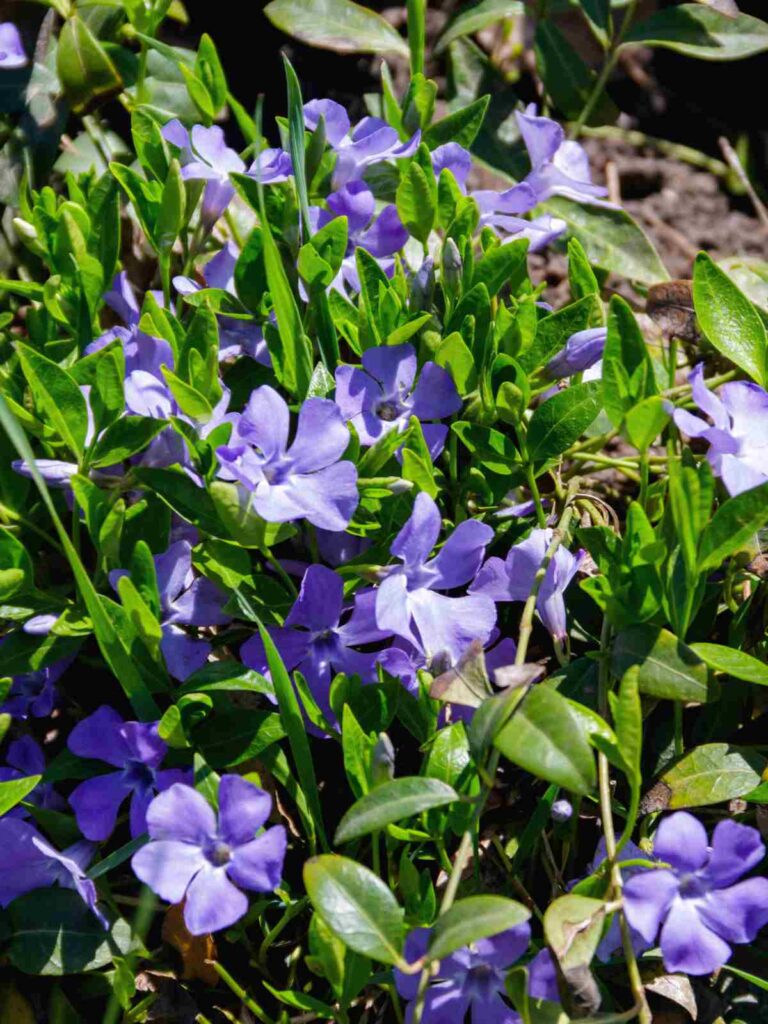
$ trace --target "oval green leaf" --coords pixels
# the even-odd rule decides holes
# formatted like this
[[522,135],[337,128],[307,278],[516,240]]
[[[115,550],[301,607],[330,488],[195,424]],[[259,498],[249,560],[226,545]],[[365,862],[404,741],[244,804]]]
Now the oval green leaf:
[[439,917],[433,930],[429,951],[430,956],[437,960],[444,958],[458,949],[484,938],[494,936],[507,929],[522,923],[530,918],[530,911],[520,903],[500,896],[482,895],[465,898],[457,902],[444,914]]
[[734,496],[721,505],[703,532],[698,553],[698,568],[700,572],[708,572],[720,567],[727,557],[736,552],[749,543],[757,533],[768,521],[768,482]]
[[602,389],[600,382],[590,382],[572,386],[542,403],[533,414],[527,431],[527,448],[530,461],[538,466],[561,455],[582,436],[600,412]]
[[725,743],[713,743],[694,748],[662,775],[661,781],[669,787],[669,809],[712,805],[744,796],[759,785],[766,763],[766,759],[749,749],[732,747]]
[[648,624],[627,627],[617,634],[611,653],[612,673],[621,678],[632,666],[638,666],[638,686],[641,693],[658,698],[689,702],[706,702],[716,696],[717,688],[710,679],[707,666],[695,652],[670,632]]
[[744,652],[721,645],[710,643],[693,643],[690,648],[714,670],[728,675],[734,678],[761,685],[768,685],[768,666],[754,657]]
[[748,14],[726,15],[709,6],[699,3],[689,3],[667,8],[656,12],[647,19],[635,25],[626,36],[624,45],[638,44],[668,48],[689,56],[705,60],[720,61],[740,59],[768,50],[768,24]]
[[276,27],[310,45],[343,53],[396,53],[405,58],[409,58],[409,49],[406,42],[385,19],[376,13],[348,0],[272,0],[263,11]]
[[396,779],[379,786],[359,799],[344,815],[333,838],[336,845],[347,842],[383,828],[390,824],[409,818],[424,811],[445,805],[460,799],[453,787],[437,779],[413,776]]

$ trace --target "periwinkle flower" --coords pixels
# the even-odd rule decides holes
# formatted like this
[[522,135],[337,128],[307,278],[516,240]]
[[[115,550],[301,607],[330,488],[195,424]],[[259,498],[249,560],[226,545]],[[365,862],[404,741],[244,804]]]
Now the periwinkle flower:
[[268,148],[261,151],[257,156],[246,173],[263,184],[276,184],[284,182],[293,176],[293,166],[290,154],[279,148]]
[[113,832],[120,807],[126,799],[130,799],[129,821],[131,837],[140,836],[146,829],[146,811],[156,793],[188,777],[189,773],[182,769],[158,770],[167,752],[167,746],[158,733],[158,723],[144,723],[124,720],[113,708],[104,705],[75,726],[68,738],[68,749],[78,756],[105,762],[118,770],[87,779],[79,784],[69,797],[80,831],[89,840],[100,841],[108,838]]
[[704,381],[702,364],[698,364],[689,376],[693,399],[701,411],[713,421],[713,425],[684,409],[671,409],[676,425],[690,437],[699,437],[709,442],[707,458],[715,475],[721,478],[729,494],[734,496],[768,481],[768,393],[756,384],[744,381],[728,382],[721,387],[719,396],[708,389]]
[[48,888],[55,884],[76,891],[83,901],[93,912],[104,927],[108,927],[108,921],[97,906],[97,895],[94,883],[84,874],[95,850],[92,843],[79,841],[62,852],[57,851],[29,822],[7,817],[0,821],[0,906],[5,907],[20,896],[37,889]]
[[[505,981],[508,970],[527,950],[530,940],[530,925],[525,921],[503,932],[461,948],[439,962],[426,993],[422,1018],[423,1024],[461,1024],[470,1009],[472,1024],[519,1024],[520,1017],[505,1001],[506,992]],[[410,1003],[405,1019],[410,1021],[419,985],[419,974],[406,974],[396,969],[394,973],[397,992]],[[419,928],[410,933],[405,943],[404,956],[406,961],[414,962],[427,953],[431,929]],[[542,960],[544,986],[549,994],[552,987],[546,983],[546,963]],[[535,967],[532,972],[534,978],[538,972]]]
[[28,59],[24,49],[19,31],[16,25],[10,22],[0,23],[0,69],[12,70],[24,67],[28,64]]
[[[483,595],[497,602],[524,601],[529,597],[534,580],[552,540],[553,532],[551,528],[533,530],[528,538],[511,548],[505,560],[498,557],[488,558],[470,588],[470,594]],[[562,641],[567,635],[564,593],[586,555],[582,550],[576,556],[560,545],[549,564],[537,597],[536,608],[545,626],[556,640]]]
[[681,810],[663,819],[654,836],[654,856],[670,866],[636,873],[624,884],[623,899],[627,921],[650,945],[658,941],[667,971],[706,976],[728,962],[732,954],[731,944],[751,943],[768,920],[768,879],[761,877],[738,880],[764,860],[765,848],[757,830],[726,818],[715,826],[710,846],[704,825],[689,813]]
[[[154,557],[160,603],[160,618],[162,637],[160,646],[168,671],[174,678],[183,680],[205,664],[212,649],[208,642],[186,632],[181,626],[207,627],[226,624],[231,619],[223,610],[227,597],[211,580],[196,575],[192,566],[192,545],[184,538],[171,544],[166,552]],[[110,582],[116,590],[119,578],[129,574],[124,570],[113,570],[109,575]]]
[[432,164],[435,175],[438,179],[443,170],[450,170],[460,187],[464,190],[472,165],[471,152],[456,142],[450,142],[435,148],[431,154]]
[[540,203],[553,196],[558,195],[584,202],[596,202],[608,194],[606,188],[592,184],[588,157],[581,144],[566,139],[563,127],[549,117],[537,116],[535,104],[531,104],[522,112],[516,111],[515,116],[531,162],[531,171],[524,180],[535,194],[536,202]]
[[[361,676],[362,682],[375,682],[377,652],[364,653],[354,649],[386,638],[389,634],[377,628],[375,614],[375,592],[368,591],[357,596],[351,608],[344,600],[342,578],[332,570],[320,565],[312,565],[305,572],[298,597],[285,620],[284,627],[272,627],[269,631],[288,672],[298,669],[305,678],[319,705],[325,713],[330,713],[329,692],[331,681],[338,672]],[[241,657],[246,665],[266,675],[269,670],[263,643],[257,634],[241,647]]]
[[50,715],[57,701],[56,684],[75,659],[69,656],[38,670],[14,676],[8,697],[0,706],[0,713],[6,713],[17,719],[25,719],[29,717],[44,718]]
[[568,338],[565,345],[548,363],[546,369],[547,376],[551,379],[560,379],[590,370],[598,364],[602,358],[608,331],[605,327],[595,327],[576,332]]
[[84,355],[90,355],[100,350],[116,340],[120,341],[124,351],[126,375],[136,371],[145,371],[163,381],[161,366],[174,367],[173,350],[167,340],[146,334],[140,330],[140,309],[134,292],[126,274],[123,270],[114,277],[111,289],[104,294],[104,301],[123,321],[124,325],[111,328],[84,348]]
[[560,799],[553,802],[550,813],[553,821],[561,824],[570,820],[573,814],[573,807],[569,800],[565,799]]
[[[32,737],[27,735],[9,744],[6,759],[6,767],[0,767],[0,783],[42,774],[45,770],[45,759],[42,749]],[[25,798],[26,802],[45,809],[56,810],[66,810],[66,802],[54,789],[52,784],[40,782]],[[28,811],[19,804],[7,812],[5,816],[23,818],[28,817]]]
[[244,173],[245,164],[238,154],[226,145],[223,129],[218,126],[207,127],[195,124],[190,133],[177,118],[166,123],[162,131],[163,137],[179,151],[182,178],[186,180],[202,180],[206,181],[201,210],[201,222],[208,231],[212,228],[225,211],[235,194],[235,190],[229,179],[230,173]]
[[353,181],[342,186],[326,198],[328,208],[310,207],[310,222],[314,233],[336,218],[342,216],[348,218],[348,240],[346,253],[338,273],[330,286],[343,293],[345,283],[354,292],[360,292],[360,282],[356,264],[355,249],[362,248],[375,258],[384,272],[390,277],[394,268],[394,254],[400,251],[410,236],[401,222],[395,205],[387,205],[377,215],[375,211],[375,198],[368,186],[362,181]]
[[338,406],[330,400],[312,397],[305,400],[300,410],[295,437],[289,446],[290,415],[287,403],[272,387],[264,385],[253,392],[244,411],[240,416],[228,445],[217,448],[221,478],[239,481],[250,493],[255,512],[268,522],[286,522],[304,518],[315,526],[339,532],[347,527],[358,504],[357,471],[353,463],[341,458],[349,443],[349,432]]
[[[244,354],[249,356],[265,366],[270,366],[271,362],[261,327],[248,320],[243,320],[220,314],[217,318],[219,327],[219,361],[232,360]],[[221,249],[202,267],[202,274],[206,288],[220,289],[236,297],[235,272],[239,251],[231,241],[227,241]],[[179,295],[187,295],[199,291],[201,286],[190,277],[176,276],[172,282]]]
[[333,174],[333,183],[335,188],[361,178],[366,168],[385,161],[401,159],[412,156],[418,148],[422,134],[418,130],[407,143],[401,143],[397,131],[380,118],[365,117],[352,128],[347,112],[340,104],[328,99],[312,100],[303,106],[306,129],[314,131],[323,117],[325,124],[326,139],[337,156],[336,164]]
[[278,825],[256,835],[268,820],[273,802],[269,794],[237,775],[222,775],[218,795],[219,810],[218,817],[203,796],[190,786],[176,784],[155,798],[147,811],[147,826],[151,841],[132,857],[132,867],[137,877],[162,898],[174,904],[184,900],[183,917],[188,930],[194,935],[203,935],[231,926],[245,914],[248,908],[248,900],[241,888],[262,892],[271,892],[280,884],[287,842],[285,827]]
[[482,595],[450,597],[436,591],[451,591],[464,585],[473,579],[482,561],[485,549],[493,536],[492,528],[475,520],[467,520],[456,527],[435,557],[429,557],[438,540],[441,528],[441,515],[436,503],[427,493],[421,492],[416,496],[412,514],[391,545],[391,553],[403,564],[388,569],[378,589],[376,603],[376,618],[379,628],[401,637],[423,652],[429,663],[439,654],[453,663],[459,659],[473,640],[487,642],[495,625],[496,615],[493,601]]
[[[349,365],[338,366],[335,375],[337,404],[346,420],[351,421],[362,445],[370,446],[393,430],[404,432],[412,415],[423,421],[443,419],[459,411],[462,402],[450,374],[430,360],[419,371],[415,348],[408,343],[367,349],[362,356],[362,368]],[[428,423],[423,426],[425,440],[434,459],[443,449],[448,428],[440,424]]]

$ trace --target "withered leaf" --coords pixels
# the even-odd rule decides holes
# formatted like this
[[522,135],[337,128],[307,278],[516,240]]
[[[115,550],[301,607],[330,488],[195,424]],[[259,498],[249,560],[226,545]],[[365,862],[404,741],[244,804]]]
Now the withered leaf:
[[183,965],[182,978],[186,980],[200,980],[209,985],[214,985],[218,983],[219,976],[213,965],[209,961],[217,960],[217,948],[212,935],[194,936],[187,930],[183,916],[183,904],[171,905],[166,912],[162,927],[162,939],[177,950],[181,957]]
[[668,974],[660,964],[652,967],[644,967],[642,971],[642,978],[644,986],[647,990],[663,997],[683,1007],[694,1022],[697,1018],[698,1010],[694,989],[689,978],[682,974]]
[[479,640],[475,640],[454,666],[441,674],[433,682],[430,689],[430,696],[434,699],[475,708],[480,706],[486,698],[493,694],[485,664],[483,645]]
[[667,338],[675,337],[688,341],[696,341],[699,337],[699,330],[694,308],[692,290],[692,281],[679,279],[653,285],[648,289],[646,311]]

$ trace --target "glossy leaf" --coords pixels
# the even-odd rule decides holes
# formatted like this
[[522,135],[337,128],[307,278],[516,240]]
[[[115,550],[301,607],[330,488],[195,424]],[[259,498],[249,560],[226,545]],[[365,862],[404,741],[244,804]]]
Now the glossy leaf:
[[768,50],[768,23],[746,14],[726,15],[709,6],[693,3],[686,3],[655,12],[649,18],[634,25],[625,38],[624,45],[635,44],[664,47],[698,59],[721,61],[740,59]]
[[535,411],[528,426],[527,437],[528,456],[532,463],[540,465],[563,454],[570,446],[576,442],[595,420],[601,409],[601,387],[597,381],[574,385],[543,402]]
[[332,50],[341,53],[395,53],[405,58],[409,58],[409,49],[405,40],[379,15],[368,9],[349,0],[273,0],[264,8],[264,13],[276,27],[310,45]]
[[500,896],[482,895],[468,897],[458,901],[445,913],[439,917],[433,930],[428,954],[437,961],[461,948],[484,938],[490,937],[522,923],[530,918],[530,911],[520,903]]
[[358,800],[343,816],[334,836],[334,842],[337,846],[433,808],[442,806],[460,799],[453,787],[437,779],[413,776],[400,778],[381,784]]
[[650,625],[643,624],[630,626],[617,634],[611,652],[611,665],[613,673],[621,678],[633,665],[638,667],[637,682],[641,693],[658,698],[681,701],[706,702],[716,696],[717,688],[710,680],[707,666],[693,650],[667,630]]
[[733,747],[726,743],[712,743],[694,748],[662,775],[661,780],[669,789],[669,809],[688,807],[708,806],[744,796],[757,786],[766,767],[766,760],[758,754],[745,748]]
[[726,558],[740,550],[750,542],[761,528],[768,522],[768,482],[731,498],[720,505],[715,514],[704,529],[698,552],[698,566],[700,572],[708,572],[720,567]]
[[696,313],[700,325],[709,342],[727,358],[761,384],[766,382],[766,351],[768,340],[763,322],[754,306],[738,288],[727,274],[705,253],[700,253],[695,260],[693,280],[693,294]]

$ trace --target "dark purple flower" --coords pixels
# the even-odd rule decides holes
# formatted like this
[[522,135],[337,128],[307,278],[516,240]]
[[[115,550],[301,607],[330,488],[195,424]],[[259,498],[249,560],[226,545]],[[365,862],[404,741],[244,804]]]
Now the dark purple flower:
[[7,699],[0,707],[0,713],[10,714],[13,718],[24,719],[29,717],[42,718],[50,715],[57,701],[56,683],[74,661],[74,656],[69,656],[41,669],[13,677],[12,685]]
[[[518,1024],[520,1017],[505,1001],[506,992],[505,981],[508,970],[527,950],[530,940],[530,925],[524,922],[494,936],[461,948],[440,962],[427,990],[422,1019],[423,1024],[461,1024],[470,1009],[472,1024]],[[406,961],[414,962],[426,954],[431,929],[419,928],[410,933],[405,943],[404,956]],[[411,1020],[413,1001],[416,997],[419,984],[419,974],[406,974],[396,969],[394,973],[397,990],[400,996],[411,1003],[405,1021]],[[545,973],[539,968],[534,973],[542,973],[542,984],[549,993]]]
[[[534,579],[552,540],[553,529],[534,529],[528,538],[511,548],[505,560],[493,556],[486,561],[470,589],[472,595],[484,595],[498,602],[525,601],[530,594]],[[557,550],[548,567],[537,598],[536,607],[545,626],[554,638],[561,640],[567,635],[565,606],[563,595],[572,580],[585,556],[583,550],[574,555],[561,545]]]
[[[332,570],[320,565],[312,565],[305,572],[298,597],[287,617],[283,627],[270,629],[270,634],[289,672],[298,669],[306,679],[319,705],[326,714],[330,714],[329,690],[332,679],[339,672],[360,676],[363,682],[375,682],[377,653],[361,653],[354,648],[384,639],[390,635],[377,627],[375,613],[375,592],[367,591],[357,596],[348,616],[349,606],[345,605],[342,579]],[[242,645],[241,656],[246,665],[268,676],[268,665],[263,645],[258,634]]]
[[24,50],[19,31],[15,24],[8,22],[0,23],[0,69],[10,70],[25,67],[28,63],[28,59]]
[[663,819],[654,836],[654,856],[670,866],[635,873],[624,886],[624,906],[628,923],[650,944],[659,942],[667,971],[705,976],[718,969],[731,958],[730,944],[751,943],[768,920],[768,879],[760,877],[737,881],[764,860],[765,848],[757,830],[726,818],[715,826],[710,847],[704,825],[689,813],[681,811]]
[[[424,364],[419,373],[416,352],[412,345],[406,344],[367,349],[362,356],[363,368],[344,364],[336,369],[336,402],[346,420],[351,421],[362,445],[372,445],[392,430],[404,432],[412,415],[421,420],[439,420],[458,412],[462,402],[450,374],[431,361]],[[426,424],[422,429],[433,459],[443,450],[448,427],[437,424]]]
[[85,876],[85,870],[93,854],[94,845],[81,840],[60,853],[29,823],[18,819],[6,817],[0,821],[0,906],[5,907],[20,896],[37,889],[50,887],[55,884],[75,890],[104,926],[108,927],[108,922],[97,906],[97,895],[94,883]]
[[376,618],[379,628],[403,638],[423,652],[430,664],[436,656],[443,656],[452,663],[458,660],[473,640],[488,641],[496,621],[494,602],[483,595],[451,597],[436,592],[440,590],[450,591],[463,586],[473,579],[482,561],[485,549],[493,536],[492,528],[475,520],[467,520],[456,527],[435,557],[429,557],[438,540],[441,528],[441,517],[438,507],[428,494],[421,492],[416,497],[412,514],[393,542],[390,551],[403,564],[389,569],[378,589],[376,603]]
[[682,431],[692,437],[703,437],[710,445],[707,456],[714,474],[721,477],[730,495],[734,496],[768,481],[768,393],[756,384],[744,381],[730,382],[721,387],[719,397],[707,388],[703,376],[703,364],[698,364],[689,376],[693,398],[701,411],[713,421],[712,427],[703,419],[683,409],[671,409],[675,422]]
[[[45,759],[42,749],[31,736],[24,736],[9,744],[6,759],[7,767],[0,767],[0,783],[42,774],[45,770]],[[26,797],[26,801],[42,808],[54,810],[66,810],[67,803],[54,789],[52,784],[40,782]],[[23,818],[29,817],[29,812],[19,804],[7,812],[5,816]]]
[[550,949],[544,948],[538,952],[528,965],[528,995],[535,1000],[544,1000],[559,1003],[560,999],[556,968]]
[[225,211],[235,194],[235,190],[229,179],[230,173],[243,173],[246,166],[237,153],[226,145],[223,130],[218,126],[207,127],[196,124],[189,133],[179,120],[175,119],[166,124],[162,130],[163,137],[179,150],[182,177],[186,180],[202,180],[206,182],[202,203],[201,222],[209,231]]
[[342,530],[347,527],[358,504],[357,471],[352,461],[340,461],[349,443],[349,432],[338,406],[330,400],[313,397],[305,400],[300,410],[295,437],[289,446],[290,415],[287,403],[272,387],[264,385],[253,392],[245,409],[235,426],[229,445],[217,449],[223,479],[238,480],[251,494],[254,510],[267,522],[286,522],[304,518],[314,525],[329,530]]
[[361,178],[366,168],[388,160],[396,160],[412,156],[418,148],[422,134],[418,130],[407,143],[401,143],[397,131],[380,118],[364,117],[353,129],[346,111],[340,104],[328,99],[311,101],[304,106],[305,125],[311,131],[315,130],[322,115],[325,122],[326,139],[338,157],[333,175],[333,183],[335,188]]
[[535,194],[537,204],[555,195],[559,195],[579,201],[593,203],[607,195],[607,188],[592,184],[588,157],[582,146],[578,142],[566,140],[564,130],[557,122],[536,114],[536,104],[530,104],[524,112],[516,111],[515,116],[530,159],[532,169],[525,180]]
[[[231,619],[223,610],[227,597],[214,583],[205,577],[195,575],[192,565],[192,545],[186,540],[179,540],[170,545],[167,551],[154,557],[160,601],[162,637],[161,650],[169,672],[174,678],[183,680],[206,663],[212,649],[209,643],[187,633],[181,626],[207,627],[226,624]],[[113,570],[109,575],[110,582],[115,589],[120,578],[128,574],[126,570]]]
[[262,892],[271,892],[280,884],[287,842],[284,826],[274,826],[256,836],[269,818],[273,799],[267,793],[237,775],[225,775],[221,777],[218,794],[219,810],[218,818],[203,796],[190,786],[176,784],[152,800],[147,813],[147,825],[151,841],[132,857],[132,867],[138,878],[162,898],[174,904],[184,899],[184,920],[189,931],[195,935],[206,934],[231,926],[247,912],[248,900],[241,888]]
[[607,329],[603,327],[596,327],[577,332],[569,337],[563,349],[558,352],[548,363],[546,369],[547,376],[551,379],[558,379],[568,377],[574,374],[590,370],[602,359],[607,335]]
[[68,749],[77,756],[103,761],[115,767],[117,771],[87,779],[78,785],[69,797],[80,830],[88,840],[99,841],[108,838],[114,829],[120,805],[130,797],[130,831],[133,838],[146,831],[146,811],[155,793],[187,778],[189,773],[179,768],[157,771],[167,752],[167,745],[158,737],[158,723],[125,722],[113,708],[104,705],[75,726],[68,738]]

